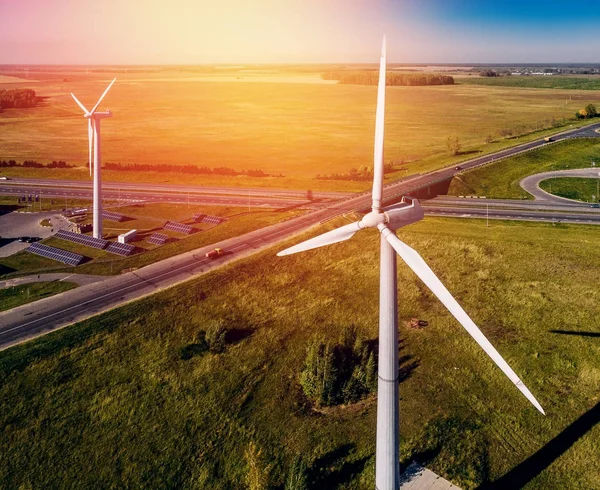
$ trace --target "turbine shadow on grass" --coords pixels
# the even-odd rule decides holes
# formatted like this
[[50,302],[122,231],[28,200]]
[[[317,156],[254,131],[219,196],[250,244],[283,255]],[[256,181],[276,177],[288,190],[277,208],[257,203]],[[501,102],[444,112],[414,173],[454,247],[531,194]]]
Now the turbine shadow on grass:
[[549,332],[551,333],[569,335],[583,336],[590,337],[600,337],[600,332],[593,332],[579,331],[557,330],[550,330]]
[[563,454],[574,444],[597,424],[600,422],[600,401],[597,404],[573,422],[565,429],[535,453],[509,471],[509,472],[493,482],[484,484],[479,487],[479,490],[496,490],[517,488],[521,488],[531,481]]
[[307,471],[308,483],[308,489],[332,489],[349,482],[357,475],[363,471],[365,465],[369,458],[365,457],[352,461],[347,461],[351,455],[354,449],[354,444],[345,444],[327,453],[315,461]]

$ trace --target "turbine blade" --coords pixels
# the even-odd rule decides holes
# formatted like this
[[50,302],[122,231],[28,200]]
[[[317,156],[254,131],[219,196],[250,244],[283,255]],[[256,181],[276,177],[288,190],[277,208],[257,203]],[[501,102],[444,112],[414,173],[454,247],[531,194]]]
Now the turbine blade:
[[508,364],[488,340],[433,272],[419,254],[413,249],[401,241],[387,226],[382,232],[387,240],[405,262],[438,298],[488,355],[512,382],[541,413],[545,415],[544,410],[532,394]]
[[116,79],[117,78],[113,79],[104,92],[101,96],[96,104],[90,112],[90,114],[93,114],[96,110],[101,102],[108,92],[116,80]]
[[90,178],[92,175],[92,164],[93,142],[93,136],[92,117],[88,118],[88,138],[89,154],[89,158],[88,165],[89,163]]
[[283,256],[305,251],[324,246],[344,241],[350,239],[361,227],[359,222],[356,222],[349,224],[325,233],[313,238],[300,243],[294,246],[284,250],[278,253],[277,256]]
[[74,100],[82,110],[83,110],[85,114],[88,114],[89,112],[85,107],[77,98],[72,92],[71,95]]
[[383,166],[384,132],[385,100],[386,74],[386,38],[384,35],[382,45],[382,52],[380,62],[377,103],[374,148],[374,160],[373,173],[374,171],[372,194],[372,210],[377,213],[381,212],[382,203],[383,181],[383,175],[384,171]]

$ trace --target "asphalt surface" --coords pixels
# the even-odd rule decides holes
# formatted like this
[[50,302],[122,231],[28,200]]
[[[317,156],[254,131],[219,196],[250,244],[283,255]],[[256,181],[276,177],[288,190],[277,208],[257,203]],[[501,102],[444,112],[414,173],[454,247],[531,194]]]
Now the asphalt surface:
[[[70,222],[54,211],[50,212],[38,212],[34,213],[20,212],[13,212],[0,215],[0,249],[0,257],[6,257],[26,248],[31,244],[19,242],[15,239],[22,236],[47,238],[54,234],[60,229],[68,229],[72,226]],[[50,219],[51,226],[41,226],[40,222],[45,219]]]
[[436,206],[425,203],[424,210],[426,215],[431,216],[489,219],[532,221],[554,223],[591,224],[597,225],[600,224],[600,213],[590,214],[571,213],[565,212],[531,211],[515,209],[501,209],[482,207],[475,207],[463,208],[465,207]]
[[[370,206],[370,193],[366,193],[341,200],[327,207],[290,220],[190,252],[152,264],[136,271],[109,278],[99,283],[83,286],[67,292],[4,312],[0,314],[0,349],[62,327],[192,278],[218,266],[248,255],[292,236],[314,225],[350,211],[365,210]],[[461,163],[458,170],[453,167],[429,174],[417,176],[387,185],[384,190],[386,201],[450,178],[463,169],[472,168],[546,144],[542,139]],[[598,123],[591,127],[569,131],[558,136],[556,140],[580,136],[600,126]],[[203,254],[214,247],[220,247],[228,254],[213,261],[206,259]],[[477,213],[469,211],[463,217]],[[501,219],[510,219],[508,213]],[[445,209],[436,212],[448,213]],[[432,214],[436,210],[428,209]]]
[[552,178],[566,177],[581,178],[600,178],[600,168],[592,167],[593,168],[576,169],[572,169],[540,173],[528,176],[520,181],[520,186],[534,197],[536,201],[563,202],[578,203],[578,201],[556,196],[545,191],[539,187],[539,182]]
[[[276,208],[297,207],[319,207],[336,200],[351,197],[353,193],[310,191],[312,198],[308,199],[308,190],[291,190],[260,188],[211,187],[151,184],[139,184],[102,182],[103,200],[150,201],[212,205],[227,205]],[[64,200],[67,208],[69,199],[93,199],[92,181],[77,181],[42,179],[15,178],[0,182],[0,195],[27,196],[39,196],[43,199]]]

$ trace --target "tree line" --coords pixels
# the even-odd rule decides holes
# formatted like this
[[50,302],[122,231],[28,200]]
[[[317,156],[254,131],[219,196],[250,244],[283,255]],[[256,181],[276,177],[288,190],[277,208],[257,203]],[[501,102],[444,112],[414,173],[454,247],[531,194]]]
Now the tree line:
[[45,165],[36,161],[30,160],[25,160],[20,164],[13,160],[2,160],[0,163],[0,168],[20,167],[33,168],[58,168],[63,169],[68,168],[72,168],[75,166],[67,164],[65,161],[53,161]]
[[[436,74],[430,73],[386,73],[386,85],[391,86],[418,86],[441,85],[450,85],[454,84],[454,77],[447,75]],[[325,80],[336,80],[343,84],[370,85],[377,85],[379,76],[378,71],[331,71],[322,73],[321,77]]]
[[27,108],[34,107],[39,100],[33,89],[2,89],[0,92],[0,112],[6,108]]
[[[212,168],[204,166],[188,165],[152,164],[129,164],[113,163],[107,162],[103,167],[108,170],[145,172],[143,171],[163,172],[212,175],[233,176],[243,175],[253,177],[260,177],[275,176],[258,169],[254,169],[238,171],[228,167],[218,167]],[[276,175],[280,177],[283,175]]]
[[[339,180],[362,181],[369,181],[373,179],[373,167],[363,166],[358,169],[352,167],[349,172],[342,174],[338,173],[326,174],[319,174],[314,178],[317,180]],[[393,162],[389,162],[384,164],[384,174],[392,172],[395,170]]]

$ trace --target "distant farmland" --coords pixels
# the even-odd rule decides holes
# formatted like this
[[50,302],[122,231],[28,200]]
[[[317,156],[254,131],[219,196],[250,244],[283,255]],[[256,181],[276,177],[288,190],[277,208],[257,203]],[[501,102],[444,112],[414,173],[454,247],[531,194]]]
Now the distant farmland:
[[[373,87],[331,84],[318,79],[315,74],[221,77],[134,73],[121,75],[102,106],[113,111],[115,117],[102,123],[104,158],[107,162],[191,164],[212,167],[228,166],[237,170],[260,169],[271,174],[284,174],[291,179],[311,179],[318,173],[346,173],[352,168],[372,164],[372,144],[374,124],[375,91]],[[421,171],[453,162],[446,144],[449,136],[459,136],[463,151],[493,150],[514,142],[499,136],[508,129],[513,136],[548,127],[574,115],[576,110],[588,103],[600,104],[600,92],[477,86],[463,84],[452,86],[422,87],[388,87],[386,135],[386,159],[401,162],[421,160],[410,165],[411,171]],[[75,77],[67,73],[40,81],[4,83],[3,87],[33,87],[39,95],[49,96],[45,104],[35,109],[12,109],[0,114],[0,159],[33,159],[41,161],[62,160],[82,166],[87,162],[87,133],[85,121],[69,94],[74,91],[84,104],[93,105],[113,73],[79,74]]]

